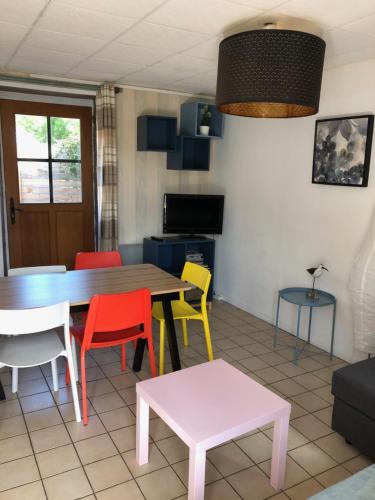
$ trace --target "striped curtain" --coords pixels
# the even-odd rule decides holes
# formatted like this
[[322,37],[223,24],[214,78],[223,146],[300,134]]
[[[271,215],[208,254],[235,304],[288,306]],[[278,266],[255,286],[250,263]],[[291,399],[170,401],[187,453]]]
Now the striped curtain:
[[98,202],[98,250],[103,251],[109,251],[118,249],[118,199],[117,188],[118,178],[117,155],[116,130],[115,87],[111,84],[105,84],[96,92],[96,120],[97,142],[97,180]]

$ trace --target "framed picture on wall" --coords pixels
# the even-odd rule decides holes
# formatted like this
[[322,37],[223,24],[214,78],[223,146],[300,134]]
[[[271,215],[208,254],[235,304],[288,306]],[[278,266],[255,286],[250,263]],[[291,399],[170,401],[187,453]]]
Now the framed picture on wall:
[[373,132],[374,115],[364,115],[316,120],[314,147],[312,182],[318,184],[364,187],[368,186],[368,180]]

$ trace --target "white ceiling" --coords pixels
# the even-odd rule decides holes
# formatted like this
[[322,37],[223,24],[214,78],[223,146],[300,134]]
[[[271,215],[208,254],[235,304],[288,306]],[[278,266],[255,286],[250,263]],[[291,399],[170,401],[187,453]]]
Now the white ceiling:
[[375,57],[375,0],[0,0],[0,65],[3,71],[11,71],[100,82],[109,81],[125,84],[213,95],[215,91],[218,44],[226,34],[259,25],[267,19],[300,18],[313,23],[319,27],[327,43],[326,68],[333,67]]

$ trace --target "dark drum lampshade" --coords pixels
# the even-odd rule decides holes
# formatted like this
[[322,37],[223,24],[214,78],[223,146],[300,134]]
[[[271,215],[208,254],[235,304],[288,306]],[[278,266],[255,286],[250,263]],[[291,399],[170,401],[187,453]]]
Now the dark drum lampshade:
[[217,83],[216,103],[219,110],[224,113],[243,116],[277,118],[300,117],[318,113],[325,48],[325,42],[315,35],[299,31],[276,29],[263,29],[238,33],[223,40],[220,44]]

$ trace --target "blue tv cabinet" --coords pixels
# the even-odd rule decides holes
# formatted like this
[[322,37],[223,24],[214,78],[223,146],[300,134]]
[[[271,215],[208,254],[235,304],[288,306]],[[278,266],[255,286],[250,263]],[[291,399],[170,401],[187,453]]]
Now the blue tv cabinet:
[[144,238],[143,243],[143,263],[149,263],[157,266],[171,274],[180,277],[186,260],[186,255],[189,250],[194,250],[203,254],[203,261],[210,269],[212,276],[211,282],[208,294],[207,300],[211,302],[213,295],[214,271],[215,247],[215,240],[211,238],[197,237],[192,238],[184,237],[171,237],[165,236],[161,242],[150,238]]

